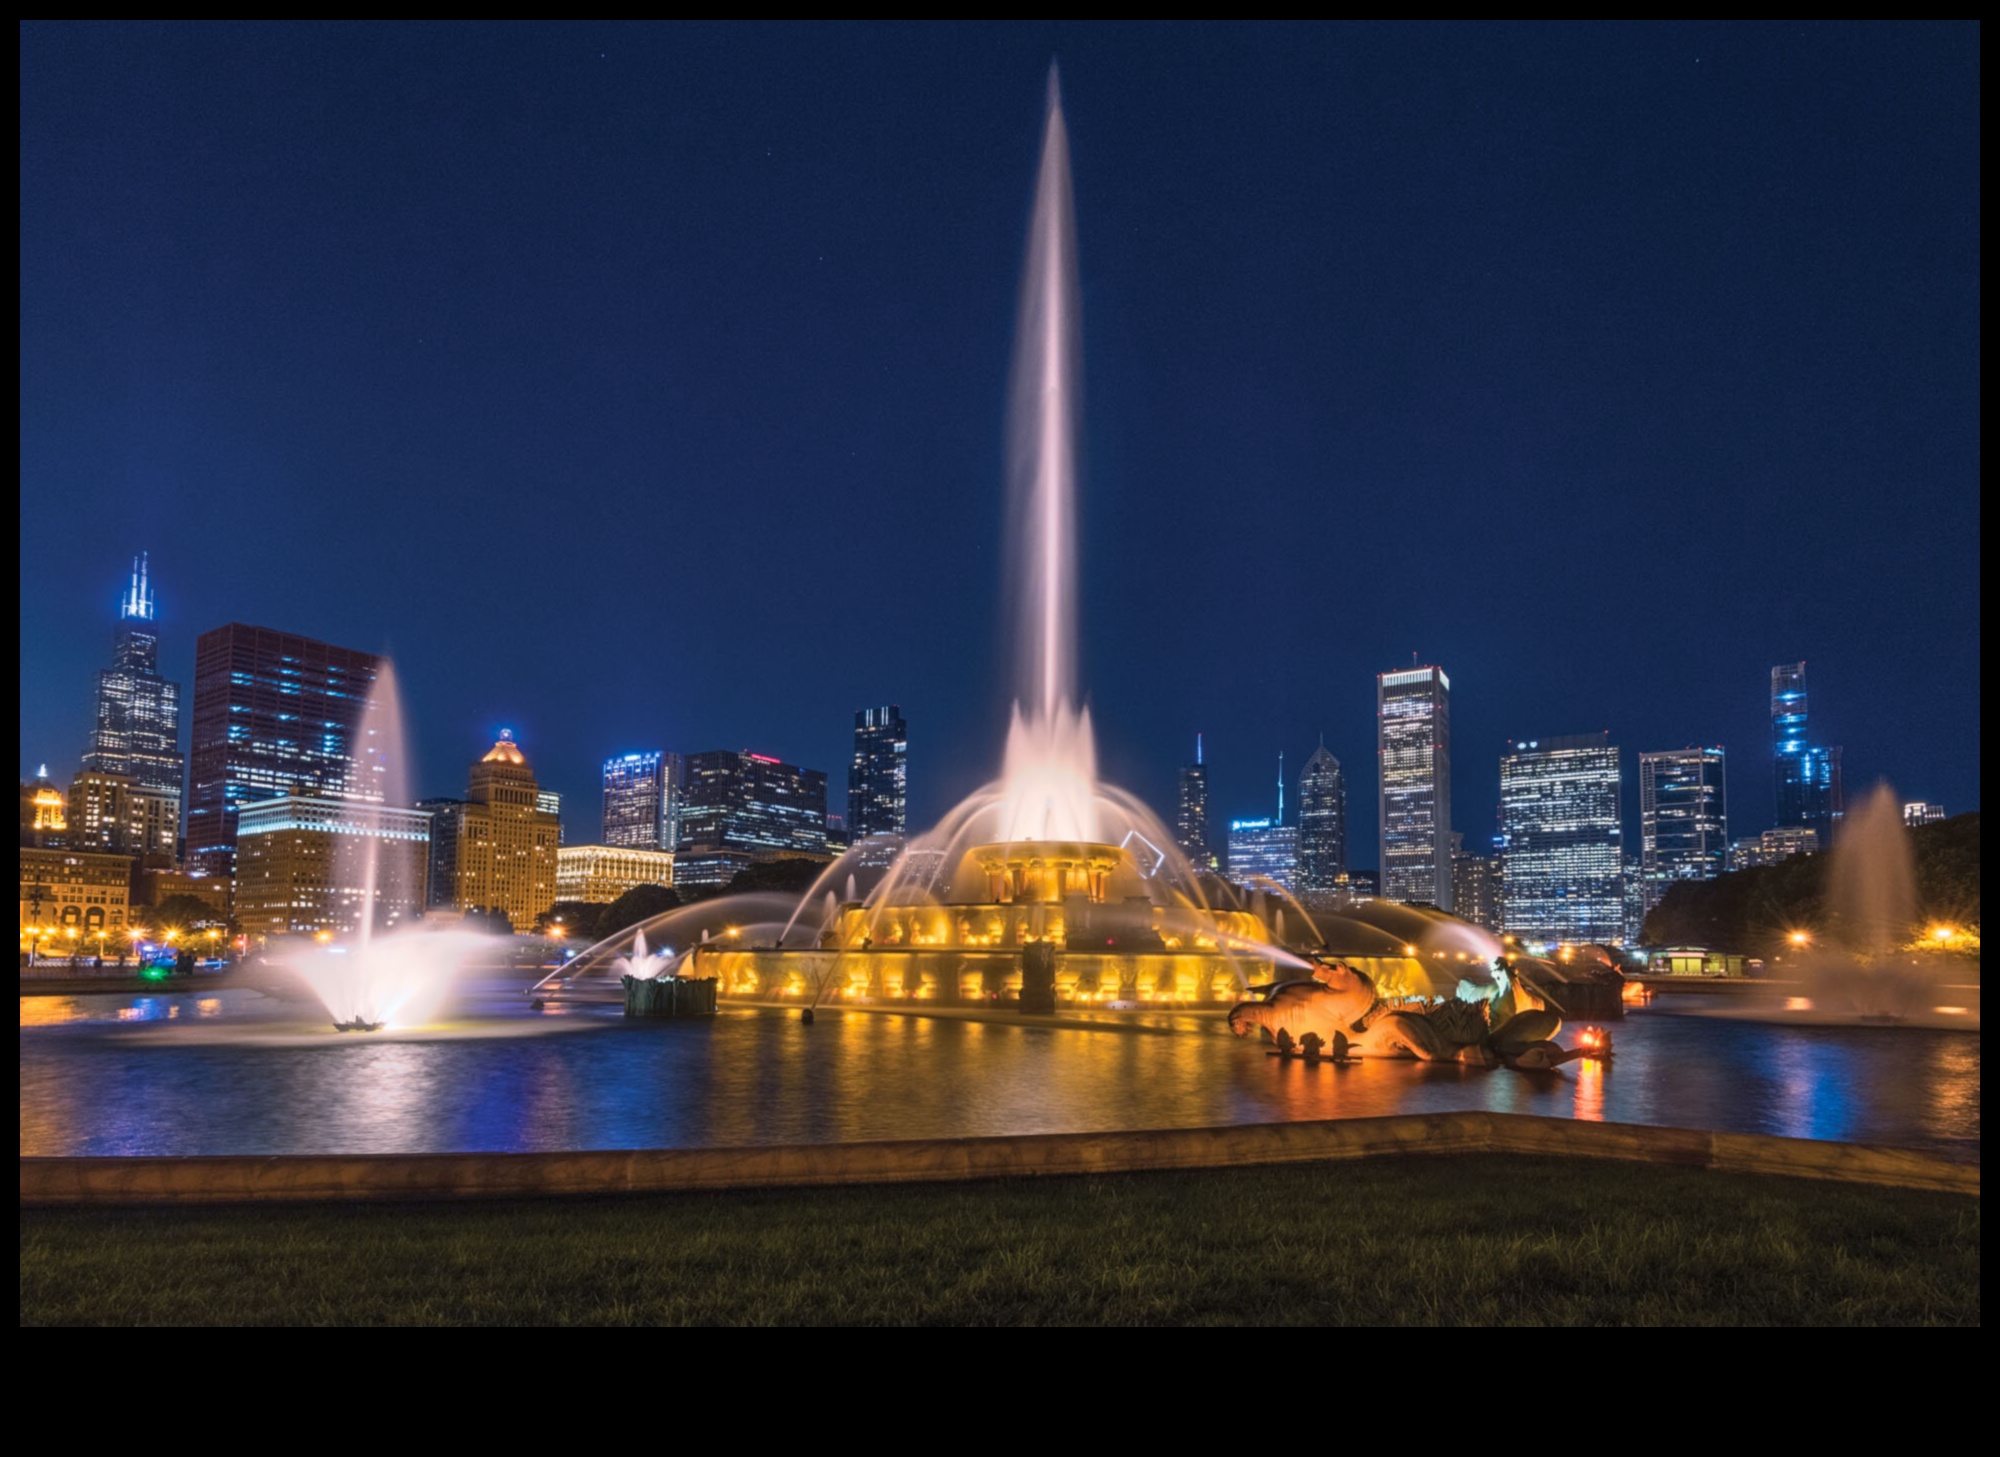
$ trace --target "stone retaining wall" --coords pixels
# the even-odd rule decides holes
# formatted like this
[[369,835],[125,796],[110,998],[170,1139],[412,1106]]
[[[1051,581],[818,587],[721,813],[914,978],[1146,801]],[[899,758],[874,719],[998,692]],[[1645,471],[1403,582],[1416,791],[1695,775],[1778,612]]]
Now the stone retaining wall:
[[715,1149],[384,1155],[293,1155],[197,1157],[21,1157],[20,1198],[23,1205],[569,1196],[709,1189],[915,1182],[1332,1161],[1415,1154],[1493,1153],[1615,1159],[1880,1184],[1979,1195],[1981,1168],[1914,1150],[1780,1137],[1588,1122],[1530,1115],[1467,1112],[1185,1129]]

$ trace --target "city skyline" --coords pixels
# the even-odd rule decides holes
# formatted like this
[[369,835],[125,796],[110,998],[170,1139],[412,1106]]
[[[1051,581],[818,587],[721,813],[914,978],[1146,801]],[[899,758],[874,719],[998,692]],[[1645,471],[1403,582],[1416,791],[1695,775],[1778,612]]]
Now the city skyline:
[[[1844,746],[1847,777],[1960,809],[1978,806],[1976,154],[1945,121],[1977,100],[1976,69],[1944,36],[1692,26],[1619,34],[1335,31],[1285,58],[1257,28],[1215,36],[1233,69],[1168,36],[1112,47],[1088,30],[1027,28],[1006,40],[837,37],[796,98],[734,85],[805,58],[796,40],[667,53],[643,35],[584,46],[575,30],[520,31],[456,60],[420,37],[403,60],[327,36],[328,73],[301,73],[307,41],[188,27],[151,49],[131,31],[23,33],[22,778],[42,760],[71,775],[129,556],[151,551],[165,679],[192,686],[194,638],[232,620],[393,656],[403,671],[421,795],[459,792],[466,752],[513,725],[584,825],[604,756],[650,746],[734,745],[837,771],[856,704],[902,701],[923,716],[925,752],[908,811],[914,827],[984,778],[1004,729],[992,503],[1020,204],[1022,78],[1062,51],[1086,176],[1079,221],[1090,365],[1081,671],[1109,774],[1167,812],[1189,733],[1206,733],[1214,824],[1262,804],[1274,751],[1302,757],[1323,729],[1365,815],[1371,677],[1415,650],[1453,673],[1454,824],[1474,845],[1490,836],[1503,743],[1546,724],[1603,724],[1627,753],[1718,742],[1738,755],[1732,834],[1755,835],[1771,812],[1757,680],[1783,661],[1812,661],[1815,739]],[[447,175],[449,136],[500,135],[525,71],[548,69],[539,137],[507,143],[523,206],[498,208]],[[614,522],[655,517],[708,549],[676,560],[663,637],[575,624],[635,620]],[[198,163],[235,189],[305,137],[327,168],[268,214],[210,206]],[[1273,639],[1265,604],[1222,585],[1250,560],[1300,587],[1271,661],[1217,676],[1176,672]],[[1393,542],[1421,521],[1427,589],[1393,596],[1332,542]],[[966,544],[896,553],[895,612],[817,543],[846,537]],[[1695,552],[1711,591],[1697,614],[1620,565],[1653,549]],[[1162,636],[1143,561],[1181,561],[1202,609]],[[179,78],[213,69],[254,79],[223,104],[234,125],[212,133]],[[1659,232],[1618,181],[1629,155],[1682,211]],[[408,65],[450,73],[464,111],[440,118],[406,87]],[[381,261],[395,222],[442,230],[410,274]],[[754,600],[718,591],[715,570],[794,559],[819,568],[762,573]],[[474,586],[497,553],[533,551],[537,586]],[[85,511],[103,542],[55,567],[44,544]],[[1261,273],[1237,277],[1229,235],[1188,194],[1256,236]],[[1882,123],[1827,162],[1816,141],[1856,109]],[[580,243],[614,288],[588,289],[545,259]],[[693,220],[735,213],[742,258],[722,257]],[[1650,515],[1703,531],[1624,539],[1606,526]],[[1601,578],[1504,568],[1610,554]],[[691,64],[714,70],[690,100],[649,101]],[[1603,88],[1538,89],[1548,67],[1607,77]],[[380,181],[390,147],[414,149],[407,191]],[[1314,583],[1335,584],[1330,634],[1310,631]],[[606,371],[549,372],[581,342]],[[1162,82],[1194,99],[1186,117],[1160,117]],[[1565,186],[1598,206],[1580,219],[1547,201]],[[1640,318],[1642,345],[1593,320]],[[546,220],[558,202],[581,218],[577,237]],[[1471,89],[1442,106],[1431,73]],[[1439,217],[1474,219],[1448,247]]]

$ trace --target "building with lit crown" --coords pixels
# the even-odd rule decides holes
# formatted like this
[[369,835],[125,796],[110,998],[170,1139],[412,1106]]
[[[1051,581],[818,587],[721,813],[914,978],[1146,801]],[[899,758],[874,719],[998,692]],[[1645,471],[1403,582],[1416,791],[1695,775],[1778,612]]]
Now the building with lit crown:
[[675,864],[676,883],[683,887],[726,886],[737,872],[753,864],[784,858],[826,859],[826,773],[795,766],[770,756],[741,751],[718,750],[688,755]]
[[631,889],[644,885],[672,886],[674,861],[672,852],[629,846],[607,845],[562,846],[557,853],[556,900],[609,904]]
[[1805,662],[1774,666],[1771,670],[1770,704],[1773,734],[1777,827],[1805,827],[1815,831],[1821,848],[1830,847],[1845,811],[1840,748],[1813,745],[1808,738],[1808,701]]
[[1643,915],[1657,906],[1674,880],[1711,880],[1729,868],[1725,750],[1715,747],[1641,753],[1638,757],[1641,841],[1637,877]]
[[123,794],[129,805],[117,833],[124,853],[177,856],[185,774],[180,744],[181,686],[158,673],[159,636],[155,625],[156,607],[145,553],[134,560],[130,585],[121,603],[112,666],[99,672],[91,739],[82,759],[83,773],[118,776],[126,781]]
[[1441,667],[1425,666],[1378,674],[1378,712],[1380,893],[1385,899],[1452,909],[1450,846],[1451,798],[1450,761],[1450,684]]
[[898,705],[859,709],[855,714],[853,750],[849,768],[846,827],[851,842],[874,836],[902,836],[906,833],[908,745],[906,723]]
[[1902,806],[1903,817],[1906,826],[1913,828],[1942,821],[1947,817],[1944,807],[1938,803],[1922,801],[1909,801]]
[[1341,764],[1321,742],[1301,771],[1299,791],[1297,890],[1301,891],[1332,891],[1347,871],[1346,788]]
[[1501,762],[1505,921],[1507,929],[1529,943],[1622,943],[1625,929],[1620,756],[1604,732],[1513,743]]
[[516,932],[528,932],[555,899],[559,830],[558,817],[538,808],[538,784],[510,730],[503,730],[491,750],[472,766],[466,802],[456,810],[457,836],[452,904],[459,909],[495,912],[507,917]]
[[39,766],[37,778],[20,784],[20,843],[21,847],[64,848],[69,844],[67,798],[63,790],[49,777],[47,764]]
[[[354,934],[372,919],[375,929],[389,929],[421,915],[425,906],[431,817],[426,812],[347,799],[290,794],[238,807],[234,913],[243,934],[263,938],[293,933]],[[373,902],[370,906],[368,869],[371,850],[374,858]]]
[[202,635],[197,641],[187,818],[187,855],[190,865],[212,874],[233,875],[238,811],[243,805],[297,792],[311,798],[380,801],[380,790],[358,774],[358,732],[383,664],[379,656],[269,629],[231,623]]

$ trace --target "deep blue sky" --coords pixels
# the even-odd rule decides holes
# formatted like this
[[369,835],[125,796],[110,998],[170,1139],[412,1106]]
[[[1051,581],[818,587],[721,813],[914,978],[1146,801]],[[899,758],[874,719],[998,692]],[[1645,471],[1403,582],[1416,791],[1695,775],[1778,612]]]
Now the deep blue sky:
[[1769,823],[1768,666],[1807,659],[1817,739],[1844,744],[1850,793],[1879,777],[1958,812],[1979,801],[1979,32],[1976,27],[243,27],[31,25],[21,29],[21,769],[74,770],[129,554],[152,551],[170,672],[189,679],[196,633],[234,618],[396,654],[427,794],[463,792],[464,768],[507,723],[587,839],[602,756],[632,747],[749,747],[829,769],[840,809],[853,709],[895,699],[911,720],[914,813],[931,817],[996,767],[1008,674],[999,575],[1005,380],[1047,61],[1061,56],[1077,186],[1087,368],[1083,651],[1106,771],[1171,811],[1174,767],[1205,731],[1222,816],[1266,812],[1281,747],[1293,773],[1320,733],[1349,769],[1356,865],[1374,864],[1373,675],[1422,654],[1453,678],[1457,827],[1490,834],[1505,739],[1608,728],[1625,751],[1727,745],[1735,833]]

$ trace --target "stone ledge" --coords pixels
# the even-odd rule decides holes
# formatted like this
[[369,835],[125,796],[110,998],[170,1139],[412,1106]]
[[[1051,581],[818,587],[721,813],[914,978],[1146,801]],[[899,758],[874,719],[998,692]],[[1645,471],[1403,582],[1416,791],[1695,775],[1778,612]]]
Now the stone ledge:
[[705,1149],[512,1153],[20,1158],[20,1198],[22,1205],[496,1198],[919,1182],[1336,1161],[1416,1154],[1494,1153],[1624,1160],[1878,1184],[1979,1195],[1980,1167],[1909,1149],[1754,1135],[1590,1122],[1536,1115],[1465,1112],[1216,1127],[935,1140]]

